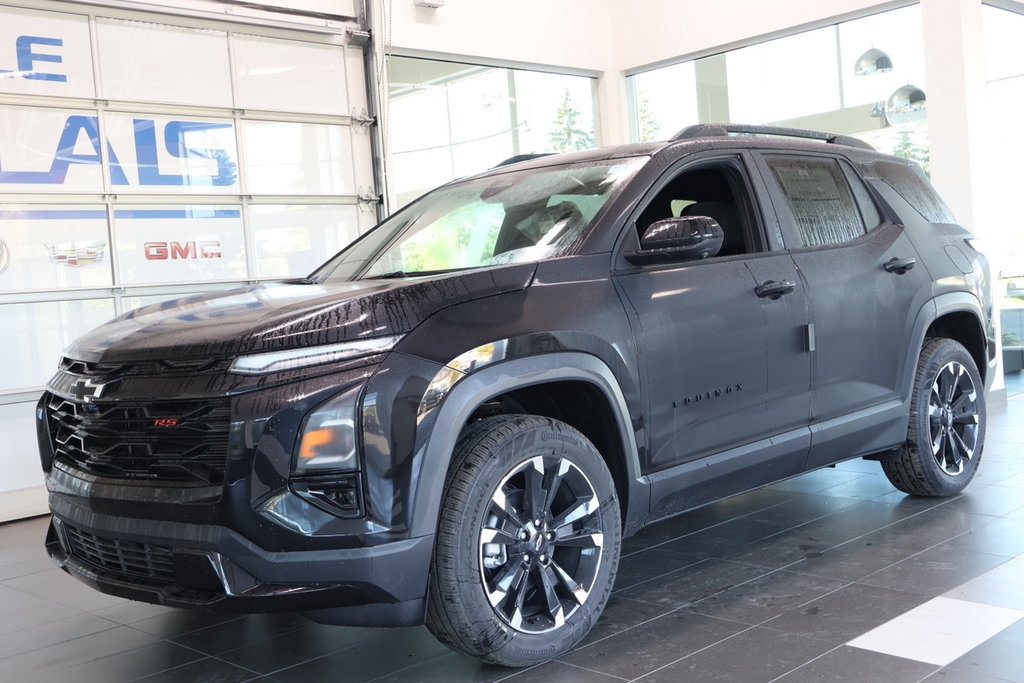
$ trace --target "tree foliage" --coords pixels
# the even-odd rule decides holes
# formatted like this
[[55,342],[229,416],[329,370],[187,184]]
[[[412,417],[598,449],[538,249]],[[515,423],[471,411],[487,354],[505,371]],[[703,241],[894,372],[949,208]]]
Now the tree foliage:
[[567,152],[591,148],[595,144],[593,131],[582,128],[580,122],[580,112],[568,89],[565,89],[561,103],[557,109],[552,131],[549,140],[552,150],[559,152]]

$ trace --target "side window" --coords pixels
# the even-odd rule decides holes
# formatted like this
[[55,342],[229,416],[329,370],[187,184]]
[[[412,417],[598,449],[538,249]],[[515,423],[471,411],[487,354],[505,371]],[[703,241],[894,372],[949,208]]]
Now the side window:
[[648,226],[660,219],[684,216],[707,216],[713,218],[722,228],[724,235],[723,245],[717,256],[724,256],[757,252],[763,249],[752,219],[751,205],[739,172],[731,163],[703,164],[698,168],[689,168],[676,175],[654,196],[641,213],[636,222],[637,231],[641,236]]
[[914,164],[883,161],[873,163],[870,168],[876,172],[881,179],[889,185],[906,201],[926,219],[933,223],[955,223],[956,219],[941,198],[937,194],[920,168]]
[[[856,239],[867,232],[864,218],[844,173],[838,161],[832,159],[786,156],[766,157],[767,163],[779,185],[796,223],[796,231],[799,242],[794,247],[818,246],[843,243]],[[861,187],[870,208],[874,211],[872,228],[881,221],[865,189]]]

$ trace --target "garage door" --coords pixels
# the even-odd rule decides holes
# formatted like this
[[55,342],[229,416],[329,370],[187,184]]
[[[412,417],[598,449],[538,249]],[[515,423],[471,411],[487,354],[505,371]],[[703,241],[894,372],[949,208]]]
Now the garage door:
[[357,20],[341,17],[312,21],[220,21],[195,13],[188,17],[67,3],[33,4],[33,8],[0,5],[0,359],[0,433],[6,441],[0,455],[0,521],[12,506],[10,491],[41,486],[32,421],[33,405],[66,345],[84,331],[128,309],[177,296],[306,274],[378,220],[372,154],[374,129],[367,118],[368,100],[363,50],[350,39]]

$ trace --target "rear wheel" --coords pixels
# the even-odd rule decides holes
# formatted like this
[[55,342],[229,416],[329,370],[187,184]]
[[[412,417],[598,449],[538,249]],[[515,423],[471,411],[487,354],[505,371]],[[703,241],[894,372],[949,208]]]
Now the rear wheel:
[[525,666],[554,658],[576,645],[596,622],[609,596],[614,579],[621,539],[618,502],[609,470],[594,446],[580,433],[566,424],[546,418],[522,415],[489,417],[470,426],[460,438],[449,470],[431,571],[427,626],[438,639],[454,649],[504,666]]
[[972,357],[962,345],[951,339],[937,338],[928,341],[922,350],[916,374],[907,441],[897,459],[883,462],[884,472],[895,487],[910,494],[924,496],[951,496],[963,490],[976,473],[982,452],[985,432],[985,405],[984,386]]

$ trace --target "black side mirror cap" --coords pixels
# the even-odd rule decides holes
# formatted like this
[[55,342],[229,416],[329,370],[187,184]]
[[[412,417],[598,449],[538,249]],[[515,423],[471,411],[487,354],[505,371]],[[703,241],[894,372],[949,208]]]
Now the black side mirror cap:
[[688,261],[705,259],[717,255],[723,245],[724,233],[718,222],[708,216],[685,216],[656,221],[646,228],[640,239],[641,250],[624,254],[625,259],[635,265],[676,261]]

